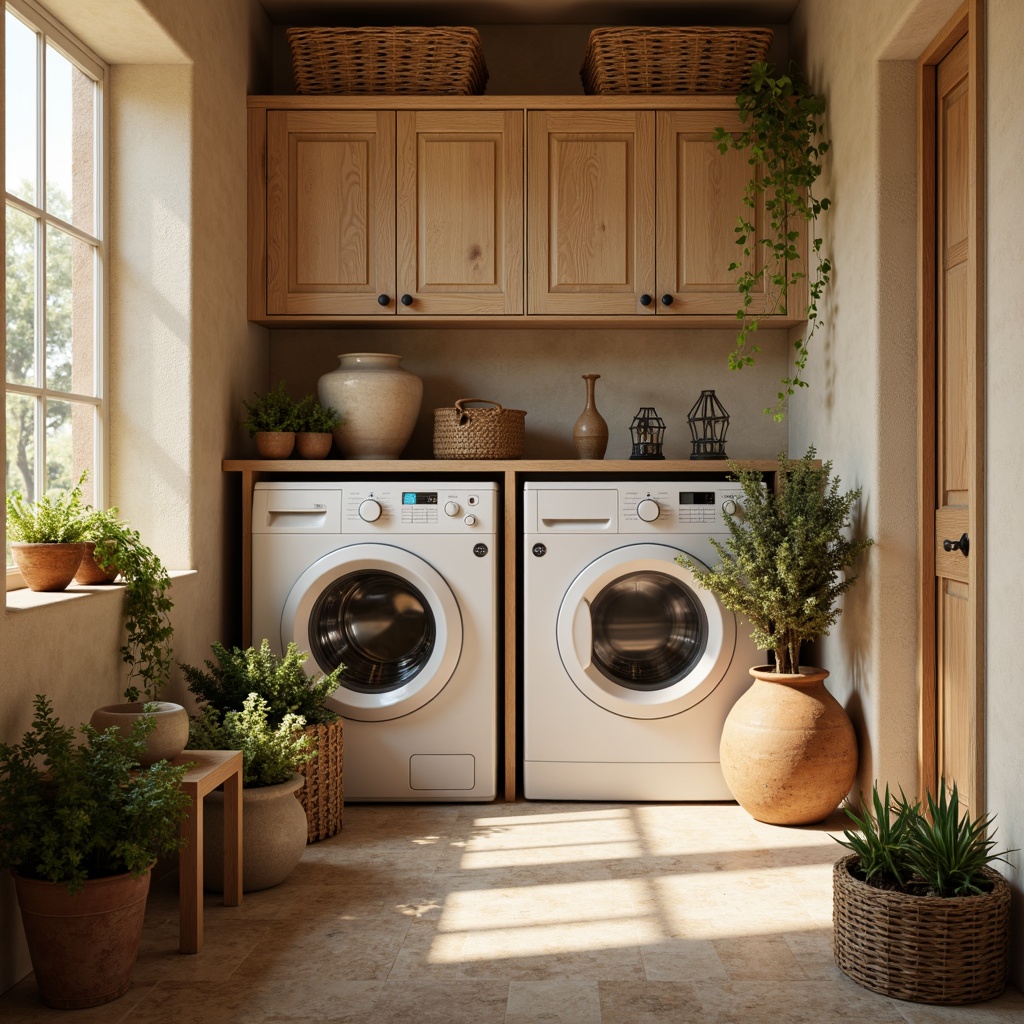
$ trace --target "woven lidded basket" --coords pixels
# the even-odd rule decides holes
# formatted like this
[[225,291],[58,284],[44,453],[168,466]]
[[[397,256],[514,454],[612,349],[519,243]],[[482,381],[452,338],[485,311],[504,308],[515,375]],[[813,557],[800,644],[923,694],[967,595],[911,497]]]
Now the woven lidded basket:
[[773,29],[718,27],[638,27],[595,28],[590,35],[580,75],[586,94],[727,94],[737,92],[749,79],[751,64],[764,60],[774,34]]
[[317,756],[297,769],[307,781],[297,795],[307,815],[307,844],[332,836],[341,830],[343,811],[343,723],[340,718],[331,723],[306,726],[304,733],[311,738]]
[[398,94],[475,95],[484,93],[488,75],[478,31],[470,27],[440,26],[436,27],[341,27],[289,28],[286,33],[291,48],[296,89],[299,94]]
[[[434,457],[440,459],[517,459],[522,457],[525,432],[525,410],[503,408],[500,404],[484,399],[468,398],[458,400],[453,407],[438,408],[434,410],[434,432],[433,447]],[[472,403],[485,403],[495,408],[465,408]]]
[[890,997],[922,1003],[954,1005],[983,1001],[998,996],[1005,987],[1008,967],[1010,886],[999,873],[989,868],[982,869],[995,886],[989,894],[960,897],[915,896],[876,888],[850,874],[849,866],[857,857],[852,854],[836,862],[833,871],[833,952],[836,965],[860,985]]

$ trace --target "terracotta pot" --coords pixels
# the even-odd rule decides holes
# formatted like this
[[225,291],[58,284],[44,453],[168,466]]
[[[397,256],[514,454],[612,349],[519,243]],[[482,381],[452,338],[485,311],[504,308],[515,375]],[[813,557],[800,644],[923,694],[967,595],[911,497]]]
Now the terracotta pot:
[[607,423],[598,411],[595,402],[595,383],[600,378],[600,374],[583,374],[583,378],[586,382],[586,406],[574,424],[573,433],[573,440],[579,459],[603,459],[606,451],[609,435]]
[[189,729],[189,719],[186,710],[180,705],[168,702],[157,702],[156,711],[143,712],[143,704],[139,702],[108,705],[95,709],[89,723],[100,732],[111,726],[116,726],[126,734],[130,732],[136,720],[144,714],[156,720],[156,727],[147,737],[146,750],[140,760],[143,767],[147,767],[161,760],[170,760],[183,752],[188,741]]
[[724,724],[720,750],[721,767],[727,784],[737,801],[757,820],[774,824],[797,825],[818,822],[835,810],[849,792],[855,778],[858,756],[856,736],[847,713],[823,685],[829,673],[819,668],[802,668],[800,674],[774,674],[768,665],[749,669],[755,682],[735,704]]
[[48,592],[63,591],[70,584],[82,560],[86,545],[82,543],[11,543],[12,556],[29,589],[38,592]]
[[[270,786],[242,788],[243,892],[251,892],[271,887],[283,881],[298,864],[307,842],[307,824],[306,815],[296,796],[305,779],[296,773],[286,782]],[[204,888],[216,892],[223,892],[223,790],[209,793],[204,802]]]
[[290,457],[295,446],[295,432],[257,432],[255,436],[258,453],[262,458],[273,459],[286,459]]
[[96,544],[92,542],[86,542],[83,557],[73,580],[80,585],[104,585],[112,583],[119,574],[117,568],[107,569],[101,568],[94,557]]
[[333,442],[333,434],[329,432],[325,433],[315,432],[297,432],[296,437],[296,447],[298,455],[302,458],[311,459],[324,459],[329,456]]
[[76,1009],[99,1005],[121,997],[129,988],[140,939],[150,881],[149,871],[137,878],[127,874],[86,881],[82,891],[71,896],[65,883],[28,879],[12,871],[34,972],[43,1003],[56,1009]]

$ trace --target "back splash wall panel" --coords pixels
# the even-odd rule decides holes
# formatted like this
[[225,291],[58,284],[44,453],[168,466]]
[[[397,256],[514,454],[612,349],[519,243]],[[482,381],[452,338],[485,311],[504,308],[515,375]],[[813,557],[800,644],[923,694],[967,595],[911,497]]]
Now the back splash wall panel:
[[315,392],[319,376],[337,367],[337,355],[346,352],[392,352],[403,356],[402,366],[423,378],[424,394],[417,426],[403,457],[432,458],[433,410],[462,398],[484,398],[527,411],[524,458],[576,458],[571,428],[585,405],[584,373],[599,373],[595,403],[609,425],[610,439],[606,459],[630,457],[629,425],[639,407],[653,405],[666,423],[664,453],[670,459],[689,458],[691,447],[686,415],[702,389],[713,388],[731,416],[727,442],[728,455],[735,458],[774,458],[787,444],[787,426],[763,415],[761,409],[773,403],[788,360],[788,331],[759,331],[760,352],[756,367],[730,372],[726,361],[735,339],[730,331],[435,329],[418,330],[345,329],[341,330],[275,330],[270,332],[270,386],[283,379],[293,397]]

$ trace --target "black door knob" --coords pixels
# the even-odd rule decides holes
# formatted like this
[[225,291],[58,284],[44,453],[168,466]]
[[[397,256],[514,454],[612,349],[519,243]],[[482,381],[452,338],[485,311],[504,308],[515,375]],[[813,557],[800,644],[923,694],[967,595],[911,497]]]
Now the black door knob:
[[665,293],[661,298],[661,302],[665,307],[672,305],[674,300],[671,294]]
[[640,297],[639,301],[642,306],[648,306],[653,302],[652,298],[649,294],[643,293]]
[[385,307],[389,305],[390,301],[390,297],[386,294],[383,293],[377,296],[377,301],[380,306]]
[[943,548],[946,552],[950,552],[959,550],[966,558],[969,553],[969,537],[967,533],[963,533],[960,538],[956,540],[946,538],[943,542]]
[[413,298],[410,294],[406,293],[402,295],[400,300],[402,304],[408,307],[413,304]]

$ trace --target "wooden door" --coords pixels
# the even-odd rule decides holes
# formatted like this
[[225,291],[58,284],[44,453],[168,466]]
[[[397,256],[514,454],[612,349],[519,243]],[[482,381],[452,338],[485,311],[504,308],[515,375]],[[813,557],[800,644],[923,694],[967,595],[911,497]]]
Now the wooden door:
[[653,111],[530,111],[528,115],[528,244],[528,313],[581,315],[654,314],[655,120]]
[[403,111],[398,113],[397,216],[398,314],[403,315],[432,314],[476,315],[523,314],[523,111],[490,111]]
[[[763,203],[751,212],[742,199],[752,171],[745,152],[730,150],[723,155],[711,137],[717,125],[739,131],[739,115],[728,111],[660,111],[657,116],[657,311],[659,315],[712,314],[734,314],[741,302],[736,285],[738,271],[728,269],[734,261],[749,269],[764,265],[760,246],[747,258],[735,241],[738,218],[751,218],[759,235],[763,234]],[[807,306],[804,287],[788,295],[788,309],[796,316]],[[750,314],[763,314],[768,305],[762,288],[753,295]]]
[[983,180],[979,134],[978,59],[976,23],[966,7],[939,40],[931,62],[922,64],[922,154],[924,191],[922,377],[922,560],[928,571],[922,603],[925,677],[922,683],[922,785],[935,791],[940,779],[949,787],[954,782],[973,813],[981,813],[984,791],[984,620],[983,597],[984,530],[983,512],[984,412],[983,406],[984,328],[982,319],[981,202],[978,183]]
[[267,310],[268,314],[394,315],[396,307],[395,276],[395,112],[382,111],[289,110],[268,112],[267,163]]

